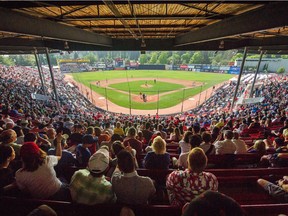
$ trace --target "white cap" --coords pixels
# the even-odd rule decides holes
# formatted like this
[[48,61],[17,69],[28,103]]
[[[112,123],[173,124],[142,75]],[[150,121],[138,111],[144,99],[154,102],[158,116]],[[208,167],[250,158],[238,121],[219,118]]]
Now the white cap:
[[105,171],[108,168],[109,164],[109,155],[108,146],[101,146],[101,148],[92,155],[89,160],[88,165],[88,169],[90,172],[97,173],[101,173]]

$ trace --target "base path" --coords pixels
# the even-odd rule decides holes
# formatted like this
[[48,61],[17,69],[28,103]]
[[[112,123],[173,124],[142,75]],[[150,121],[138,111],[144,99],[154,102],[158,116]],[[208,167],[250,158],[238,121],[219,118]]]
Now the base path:
[[[86,86],[81,83],[76,82],[71,75],[65,75],[64,79],[68,82],[70,82],[78,87],[80,92],[90,100],[93,104],[102,109],[112,112],[127,114],[138,115],[154,115],[157,113],[156,109],[150,110],[145,110],[131,109],[131,114],[129,108],[122,107],[108,100],[103,96],[95,92]],[[216,89],[217,89],[227,81],[223,82],[216,85],[213,91],[213,86],[196,95],[186,100],[181,103],[171,107],[158,110],[159,115],[164,115],[188,111],[196,107],[201,104],[213,94]],[[174,83],[178,83],[188,87],[186,88],[196,87],[202,84],[201,83],[197,83],[190,80],[186,80],[163,78],[158,78],[157,81],[167,82]],[[124,79],[101,80],[99,84],[102,87],[108,87],[108,85],[116,83],[127,82],[127,78],[122,78]],[[130,78],[129,81],[144,80],[152,80],[147,78]],[[139,100],[139,95],[134,95],[131,99]],[[158,96],[153,96],[153,101],[157,100]],[[162,93],[158,95],[160,96],[168,93]],[[96,86],[97,82],[96,82],[91,83]],[[149,94],[148,99],[149,103],[151,100],[149,99],[150,95]],[[92,92],[92,97],[90,96]]]

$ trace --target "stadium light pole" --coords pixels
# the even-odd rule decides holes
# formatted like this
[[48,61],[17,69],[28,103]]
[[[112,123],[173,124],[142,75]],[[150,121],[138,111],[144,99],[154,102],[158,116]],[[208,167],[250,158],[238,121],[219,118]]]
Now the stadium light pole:
[[41,83],[43,91],[43,94],[46,95],[46,93],[43,79],[42,74],[40,70],[40,67],[38,58],[36,50],[35,49],[34,55],[38,70]]
[[252,98],[253,94],[253,92],[257,76],[259,72],[260,65],[262,60],[263,54],[263,50],[261,50],[259,59],[256,72],[255,73],[251,89],[250,94],[250,96],[248,97]]
[[244,50],[243,57],[240,70],[238,77],[238,82],[237,80],[236,88],[234,94],[234,95],[231,106],[230,110],[232,113],[233,109],[237,95],[237,93],[240,83],[241,78],[243,71],[244,66],[247,54],[247,47],[245,47]]
[[47,61],[49,68],[51,78],[52,82],[53,89],[55,96],[58,108],[60,111],[60,105],[58,96],[56,87],[55,83],[54,76],[52,69],[51,62],[50,63],[49,51],[47,47],[46,49],[46,55]]

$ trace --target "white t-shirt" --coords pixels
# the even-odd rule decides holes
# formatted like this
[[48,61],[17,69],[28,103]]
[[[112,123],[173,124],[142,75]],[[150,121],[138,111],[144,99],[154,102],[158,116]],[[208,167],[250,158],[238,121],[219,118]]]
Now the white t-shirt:
[[181,140],[179,143],[179,145],[181,149],[181,154],[188,152],[191,150],[191,146],[188,142],[187,144],[184,140]]
[[189,152],[185,152],[187,153],[180,154],[179,158],[178,159],[178,166],[180,166],[186,169],[187,167],[188,169],[188,164],[187,160],[188,158]]
[[23,168],[19,169],[15,174],[17,186],[19,187],[19,189],[29,193],[30,194],[35,198],[41,198],[43,199],[48,198],[55,194],[60,189],[62,184],[60,180],[56,177],[56,173],[53,166],[57,165],[58,161],[57,157],[50,155],[52,156],[47,156],[45,161],[42,165],[38,167],[38,169],[32,172],[30,172],[23,170]]
[[234,154],[236,150],[236,145],[231,141],[233,140],[231,140],[226,139],[222,141],[218,141],[213,145],[215,146],[216,154]]
[[236,150],[235,154],[243,154],[247,153],[247,148],[246,144],[243,140],[239,139],[235,140],[236,139],[232,139],[232,141],[236,146]]

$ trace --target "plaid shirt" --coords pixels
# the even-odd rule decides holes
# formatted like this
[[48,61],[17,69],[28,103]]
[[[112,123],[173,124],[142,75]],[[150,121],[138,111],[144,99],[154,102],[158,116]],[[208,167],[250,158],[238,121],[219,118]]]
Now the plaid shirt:
[[166,185],[171,205],[176,206],[183,206],[186,202],[190,202],[194,198],[201,194],[203,192],[207,190],[211,190],[218,191],[218,181],[216,177],[212,173],[204,172],[199,173],[194,173],[190,170],[186,169],[185,171],[174,171],[167,177]]
[[87,169],[82,169],[80,170],[75,172],[71,179],[70,188],[70,189],[72,200],[78,203],[89,205],[92,205],[100,203],[114,202],[115,198],[115,196],[112,190],[112,186],[110,182],[106,180],[104,175],[101,177],[93,177]]

